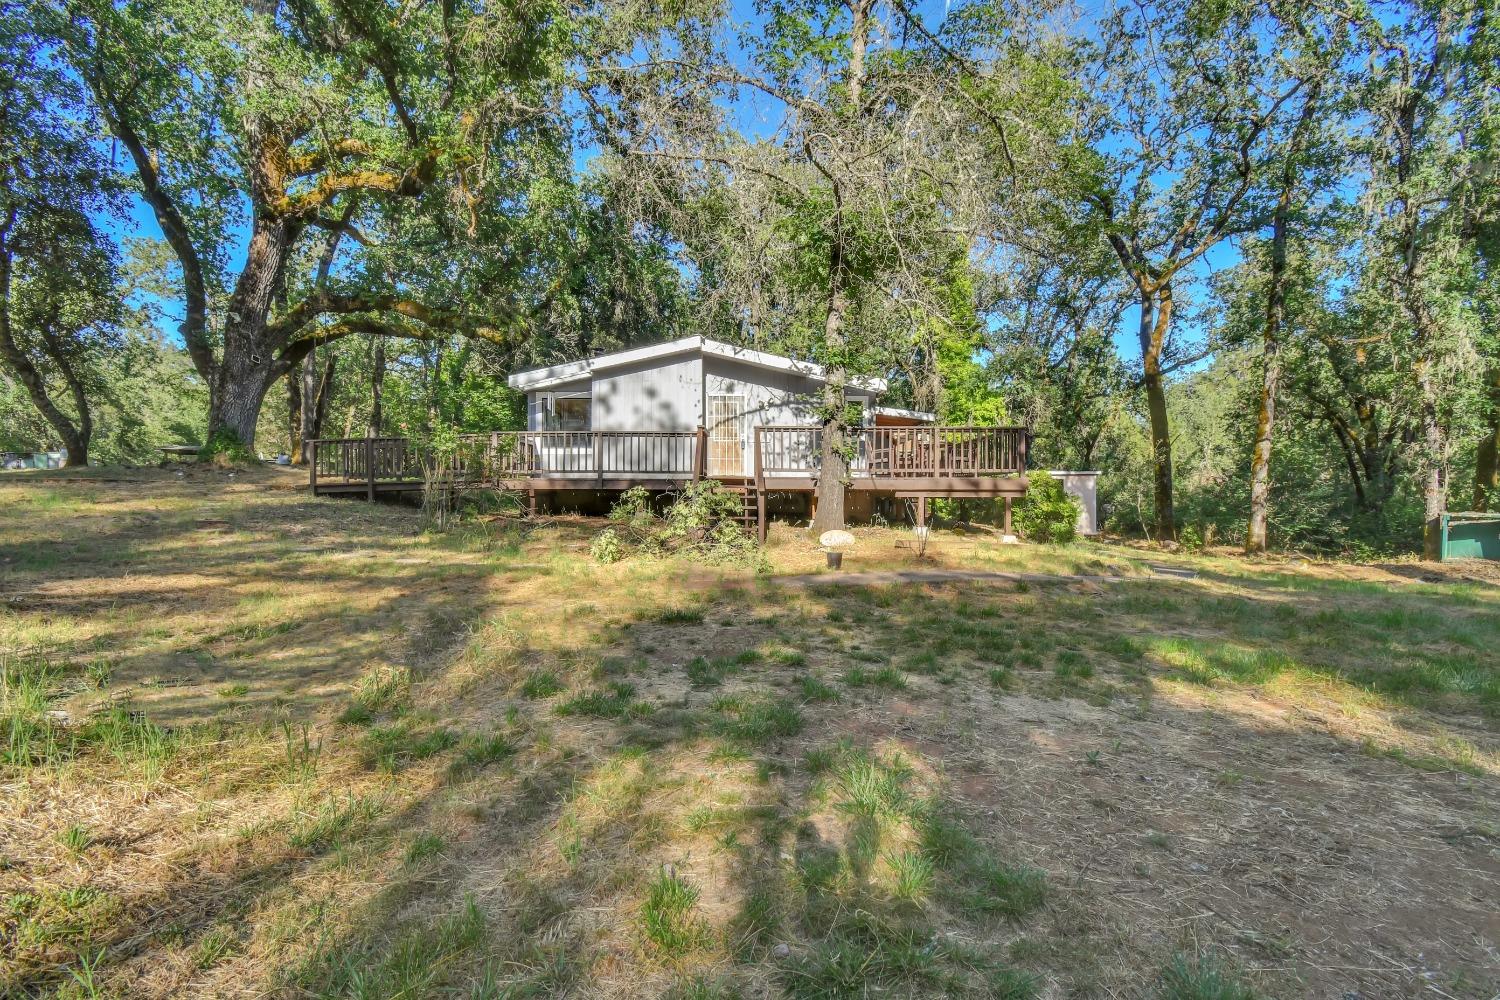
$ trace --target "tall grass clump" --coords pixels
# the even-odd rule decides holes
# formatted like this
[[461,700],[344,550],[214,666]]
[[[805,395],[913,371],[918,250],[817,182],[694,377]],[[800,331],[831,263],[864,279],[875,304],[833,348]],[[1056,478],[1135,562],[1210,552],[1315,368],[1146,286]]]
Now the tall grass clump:
[[51,673],[46,662],[38,658],[9,658],[0,653],[0,736],[4,737],[0,750],[0,761],[9,766],[29,767],[54,763],[68,755],[70,742],[59,726],[47,717],[48,691]]
[[698,889],[668,869],[663,868],[651,881],[641,913],[643,932],[648,941],[668,957],[678,957],[694,949],[707,937],[707,927],[693,912],[700,894]]
[[1259,1000],[1260,994],[1242,981],[1235,970],[1217,956],[1208,953],[1192,956],[1179,953],[1174,956],[1161,975],[1163,1000]]

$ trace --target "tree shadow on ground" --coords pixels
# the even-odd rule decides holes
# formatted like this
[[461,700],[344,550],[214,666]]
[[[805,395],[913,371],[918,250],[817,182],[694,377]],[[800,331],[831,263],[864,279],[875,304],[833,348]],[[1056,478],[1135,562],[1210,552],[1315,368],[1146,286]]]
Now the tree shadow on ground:
[[[294,712],[325,718],[320,759],[299,772],[291,759],[258,765],[280,792],[248,795],[258,822],[199,841],[120,900],[108,932],[60,945],[5,985],[21,993],[63,983],[71,947],[104,949],[98,972],[130,992],[208,992],[251,981],[305,996],[412,995],[492,980],[523,995],[659,995],[694,981],[797,995],[856,995],[875,987],[919,995],[997,995],[1016,965],[1067,988],[1142,991],[1173,950],[1217,947],[1260,969],[1281,992],[1407,994],[1437,975],[1453,995],[1478,995],[1499,933],[1487,906],[1500,884],[1489,820],[1500,807],[1494,774],[1425,773],[1252,691],[1292,670],[1347,679],[1338,644],[1375,647],[1341,594],[1207,593],[1193,581],[1161,582],[1145,592],[975,585],[787,590],[747,581],[612,595],[576,592],[589,567],[553,584],[560,608],[539,607],[507,563],[453,570],[441,594],[424,592],[417,567],[385,580],[312,577],[370,602],[372,620],[436,616],[459,633],[414,660],[412,705],[378,705],[358,723],[331,722],[366,664],[393,660],[389,632],[321,653],[350,661],[340,687],[299,693]],[[652,938],[643,921],[651,883],[665,872],[699,893],[670,938]],[[521,635],[485,624],[519,614],[576,616],[577,597],[624,602],[629,615],[599,613]],[[895,894],[890,857],[930,851],[931,886],[916,900]],[[1052,891],[1029,907],[994,888],[1030,865],[1047,870]],[[847,760],[875,761],[876,799],[851,792]],[[708,684],[693,657],[734,659],[735,650],[758,652]],[[161,717],[194,717],[205,694],[163,699]],[[851,672],[893,666],[902,683],[854,685]],[[529,696],[527,680],[552,672],[563,690]],[[948,848],[935,839],[923,815],[954,821]],[[1327,674],[1304,660],[1307,648],[1328,650]],[[243,640],[256,658],[269,654],[271,636]],[[1432,692],[1411,691],[1403,703],[1425,711]],[[961,860],[968,836],[990,861]],[[1324,628],[1334,644],[1295,641]],[[232,550],[216,571],[236,573]]]

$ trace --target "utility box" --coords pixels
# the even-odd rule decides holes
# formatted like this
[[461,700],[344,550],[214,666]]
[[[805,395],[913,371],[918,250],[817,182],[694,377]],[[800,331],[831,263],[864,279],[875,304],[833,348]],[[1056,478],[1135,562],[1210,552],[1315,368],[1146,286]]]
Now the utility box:
[[1074,471],[1050,470],[1048,474],[1062,483],[1065,492],[1079,501],[1080,509],[1077,530],[1080,535],[1091,536],[1098,534],[1097,505],[1097,481],[1100,473],[1096,471]]
[[1500,513],[1462,512],[1445,512],[1438,517],[1440,533],[1439,559],[1444,561],[1452,559],[1479,559],[1500,560]]

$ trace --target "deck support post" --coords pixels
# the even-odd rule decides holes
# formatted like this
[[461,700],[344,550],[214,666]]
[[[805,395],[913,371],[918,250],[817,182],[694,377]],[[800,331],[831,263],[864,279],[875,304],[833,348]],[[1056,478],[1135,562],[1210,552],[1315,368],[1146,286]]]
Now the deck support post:
[[534,489],[527,490],[528,500],[528,515],[529,519],[536,520],[538,509],[538,491]]
[[917,499],[917,527],[921,529],[926,527],[927,513],[927,503],[928,499],[926,495],[920,495]]
[[1012,534],[1012,506],[1013,502],[1012,498],[1007,496],[1003,500],[1003,533],[1008,536]]
[[367,502],[373,503],[376,493],[375,470],[375,441],[373,437],[367,437],[365,441],[365,469],[367,485]]

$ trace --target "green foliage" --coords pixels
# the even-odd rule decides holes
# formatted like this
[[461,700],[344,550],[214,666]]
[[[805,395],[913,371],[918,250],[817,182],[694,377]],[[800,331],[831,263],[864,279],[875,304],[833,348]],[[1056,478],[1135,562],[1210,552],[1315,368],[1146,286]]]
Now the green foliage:
[[729,740],[753,746],[761,746],[797,735],[802,730],[803,720],[799,707],[789,701],[766,698],[747,699],[736,697],[724,697],[714,702],[714,708],[719,717],[716,723],[716,730]]
[[82,855],[92,843],[93,839],[86,827],[76,824],[65,829],[59,837],[59,843],[71,854],[75,856]]
[[623,543],[618,533],[613,528],[604,530],[590,542],[590,556],[596,562],[607,565],[621,561],[626,555]]
[[546,698],[565,690],[565,686],[555,673],[549,670],[541,670],[530,675],[522,684],[521,691],[525,697],[535,699]]
[[932,339],[935,343],[936,367],[941,386],[940,421],[945,424],[981,426],[998,426],[1006,423],[1007,411],[1003,396],[998,392],[988,371],[980,359],[985,348],[984,331],[975,307],[973,280],[966,254],[955,253],[940,289],[947,315],[933,323]]
[[691,484],[675,495],[662,515],[655,514],[653,496],[641,486],[626,491],[609,512],[614,526],[597,536],[591,546],[591,556],[601,563],[615,562],[633,553],[648,555],[678,555],[713,564],[756,564],[762,558],[754,538],[740,524],[743,498],[712,479]]
[[1211,953],[1192,956],[1177,952],[1161,974],[1162,1000],[1256,1000],[1261,995],[1241,981],[1237,973],[1222,959]]
[[252,451],[232,429],[220,428],[204,441],[199,454],[200,461],[211,462],[225,462],[239,464],[251,462],[255,457]]
[[[414,437],[435,426],[450,428],[456,434],[525,429],[525,395],[506,384],[506,369],[485,346],[463,338],[453,338],[413,350],[393,341],[387,348],[395,351],[383,387],[386,432]],[[367,351],[346,350],[343,355],[348,361],[350,389],[345,405],[353,410],[361,426],[367,421],[369,407]]]
[[666,957],[680,957],[707,940],[707,927],[694,912],[700,893],[698,889],[673,872],[662,868],[648,886],[647,897],[640,912],[645,938]]
[[1014,510],[1014,525],[1022,536],[1036,542],[1061,544],[1073,541],[1076,536],[1079,503],[1065,491],[1061,482],[1044,472],[1034,471],[1028,478],[1027,493]]
[[611,508],[609,515],[611,520],[634,526],[648,525],[655,517],[652,494],[644,486],[635,486],[625,491]]
[[621,682],[612,682],[604,688],[583,692],[557,706],[556,711],[559,716],[580,716],[605,719],[618,719],[649,714],[651,710],[651,704],[635,700],[635,689],[632,684]]

